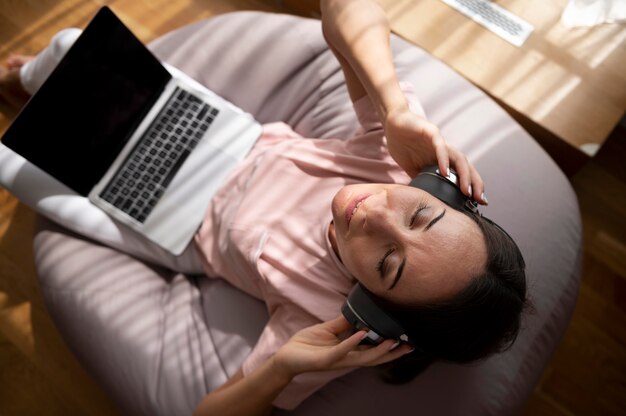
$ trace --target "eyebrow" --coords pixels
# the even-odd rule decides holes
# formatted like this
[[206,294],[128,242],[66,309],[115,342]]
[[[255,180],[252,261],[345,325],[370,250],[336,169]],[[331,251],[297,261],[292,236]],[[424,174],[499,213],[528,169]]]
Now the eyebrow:
[[[398,282],[402,274],[404,267],[406,263],[406,255],[402,261],[395,276],[394,280],[387,290],[390,290],[394,288]],[[440,220],[443,218],[446,212],[445,207],[442,212],[436,217],[431,220],[424,229],[423,231],[427,231]]]
[[406,257],[404,257],[402,262],[398,268],[398,270],[394,279],[394,280],[388,289],[389,290],[393,289],[394,287],[398,282],[401,276],[403,270],[406,263]]
[[441,219],[442,219],[446,212],[446,209],[444,208],[441,214],[440,214],[432,220],[427,225],[424,229],[424,231],[427,231],[435,224]]

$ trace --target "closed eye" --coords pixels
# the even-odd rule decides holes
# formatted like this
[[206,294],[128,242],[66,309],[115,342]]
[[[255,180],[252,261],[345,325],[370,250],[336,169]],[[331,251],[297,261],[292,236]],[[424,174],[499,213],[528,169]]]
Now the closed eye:
[[[394,252],[393,248],[387,251],[378,263],[376,268],[381,278],[384,278],[386,271],[386,261],[389,256]],[[421,202],[411,216],[409,222],[409,228],[413,228],[417,219],[422,211],[426,210],[426,209],[430,208],[425,202]],[[395,286],[398,280],[397,277],[391,287]],[[399,274],[401,273],[401,269],[399,269]]]
[[419,204],[419,205],[412,215],[409,222],[409,228],[413,228],[415,222],[420,213],[424,210],[428,208],[430,208],[423,202]]
[[386,270],[386,264],[385,262],[388,257],[393,253],[394,249],[392,248],[387,251],[382,258],[378,263],[376,269],[378,272],[381,278],[384,278]]

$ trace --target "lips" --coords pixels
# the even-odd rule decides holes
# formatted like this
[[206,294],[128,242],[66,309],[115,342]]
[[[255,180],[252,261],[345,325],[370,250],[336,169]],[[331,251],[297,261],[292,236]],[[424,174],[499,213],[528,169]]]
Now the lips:
[[360,195],[350,201],[350,202],[346,208],[345,213],[346,222],[348,227],[350,226],[351,219],[365,199],[366,199],[372,194],[366,194],[364,195]]

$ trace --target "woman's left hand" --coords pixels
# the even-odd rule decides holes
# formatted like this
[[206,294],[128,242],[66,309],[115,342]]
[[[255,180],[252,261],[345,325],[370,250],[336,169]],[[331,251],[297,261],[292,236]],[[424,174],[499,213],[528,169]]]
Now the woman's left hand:
[[474,167],[467,159],[465,155],[445,141],[440,132],[438,127],[421,116],[411,111],[408,106],[388,113],[385,120],[384,128],[390,154],[398,164],[402,168],[413,178],[425,166],[437,164],[442,174],[447,175],[449,166],[454,168],[458,175],[460,188],[463,193],[480,203],[486,205],[487,201],[484,195],[484,184],[482,178]]
[[412,350],[405,343],[392,350],[395,340],[386,340],[376,346],[359,346],[367,331],[359,331],[344,340],[339,339],[338,336],[351,328],[347,320],[341,315],[330,321],[308,327],[298,332],[284,345],[280,348],[274,357],[276,363],[293,376],[305,372],[335,370],[358,367],[375,366],[398,358]]

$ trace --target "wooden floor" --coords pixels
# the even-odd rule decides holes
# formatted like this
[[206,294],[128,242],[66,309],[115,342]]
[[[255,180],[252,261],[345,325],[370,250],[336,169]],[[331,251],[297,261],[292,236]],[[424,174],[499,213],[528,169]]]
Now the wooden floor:
[[[577,174],[571,178],[580,202],[584,227],[584,273],[580,295],[573,319],[561,345],[546,370],[525,411],[526,415],[626,415],[626,127],[616,131],[597,155]],[[109,415],[117,413],[109,400],[74,360],[50,322],[37,289],[32,254],[32,233],[35,215],[0,188],[0,415]],[[174,28],[211,15],[239,9],[279,10],[279,1],[243,0],[226,1],[208,0],[0,0],[0,63],[11,53],[36,53],[58,29],[70,26],[83,27],[101,4],[109,4],[142,40],[149,41]],[[0,133],[9,122],[0,116]]]
[[561,344],[530,401],[527,410],[527,415],[626,415],[626,162],[626,127],[620,127],[605,144],[598,154],[579,172],[571,179],[580,204],[583,222],[584,244],[583,273],[581,289],[572,321]]

